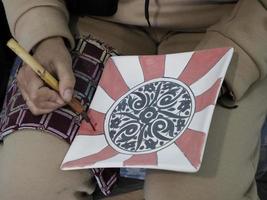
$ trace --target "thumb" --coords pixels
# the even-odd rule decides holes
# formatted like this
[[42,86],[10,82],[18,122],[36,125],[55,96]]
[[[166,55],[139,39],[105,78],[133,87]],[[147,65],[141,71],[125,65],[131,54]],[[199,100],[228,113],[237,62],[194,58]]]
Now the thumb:
[[57,76],[59,80],[59,91],[60,95],[65,102],[70,102],[72,98],[73,94],[74,87],[75,83],[75,79],[73,71],[71,65],[71,61],[69,62],[65,62],[67,61],[63,62],[57,63],[55,67],[56,69]]

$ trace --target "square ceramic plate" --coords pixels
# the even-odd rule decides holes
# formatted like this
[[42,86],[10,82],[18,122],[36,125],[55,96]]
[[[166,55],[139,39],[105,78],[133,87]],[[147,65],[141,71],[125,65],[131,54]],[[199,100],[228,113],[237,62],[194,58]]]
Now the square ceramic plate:
[[195,172],[200,168],[209,129],[215,105],[225,74],[233,53],[233,48],[219,48],[192,52],[161,55],[137,56],[113,56],[107,62],[89,110],[88,114],[94,126],[95,130],[88,123],[83,122],[62,164],[61,168],[65,170],[91,168],[129,167],[161,169],[174,171]]

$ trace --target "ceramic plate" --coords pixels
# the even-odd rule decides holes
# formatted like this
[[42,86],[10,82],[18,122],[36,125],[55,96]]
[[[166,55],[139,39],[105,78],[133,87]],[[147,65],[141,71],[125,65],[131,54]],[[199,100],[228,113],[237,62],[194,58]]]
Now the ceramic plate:
[[233,53],[233,48],[218,48],[213,49],[191,52],[162,55],[136,56],[113,56],[108,60],[88,112],[89,117],[94,125],[95,131],[87,122],[83,122],[62,164],[61,168],[65,170],[73,169],[123,167],[148,168],[190,172],[196,172],[200,167],[214,108],[225,74]]

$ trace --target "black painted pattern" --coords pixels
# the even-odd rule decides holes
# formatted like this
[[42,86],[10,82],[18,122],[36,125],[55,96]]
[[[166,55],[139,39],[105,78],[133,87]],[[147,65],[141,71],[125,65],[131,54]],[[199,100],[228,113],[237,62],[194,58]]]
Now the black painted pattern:
[[193,115],[194,103],[194,98],[192,93],[187,86],[175,80],[164,78],[166,79],[158,79],[155,81],[151,81],[141,85],[125,95],[113,109],[108,120],[108,136],[112,146],[116,146],[120,150],[127,153],[146,153],[157,150],[168,145],[178,137],[188,125],[189,122]]

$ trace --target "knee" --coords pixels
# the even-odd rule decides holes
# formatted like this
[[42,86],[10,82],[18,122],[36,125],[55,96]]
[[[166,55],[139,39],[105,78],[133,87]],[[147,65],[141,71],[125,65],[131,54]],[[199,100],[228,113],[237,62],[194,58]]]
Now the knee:
[[219,179],[216,175],[213,177],[206,176],[202,176],[198,174],[180,173],[153,170],[153,171],[148,172],[146,179],[145,186],[145,200],[177,200],[175,199],[183,200],[238,200],[253,199],[257,199],[257,195],[255,182],[252,180],[245,183],[240,179],[236,181],[234,177],[230,178],[227,175],[224,179],[223,177]]

